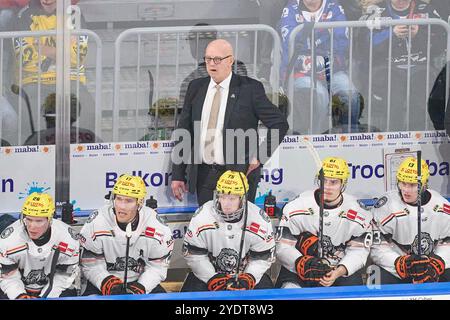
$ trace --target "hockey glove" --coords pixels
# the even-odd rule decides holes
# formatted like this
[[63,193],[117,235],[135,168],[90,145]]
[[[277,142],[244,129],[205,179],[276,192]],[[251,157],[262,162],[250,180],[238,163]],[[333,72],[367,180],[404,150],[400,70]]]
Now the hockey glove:
[[297,273],[301,280],[303,280],[307,286],[317,286],[322,277],[328,273],[333,269],[329,265],[325,263],[320,259],[312,256],[306,255],[307,256],[302,256],[297,259],[295,263]]
[[116,295],[125,294],[124,290],[123,289],[123,283],[121,279],[115,276],[111,275],[110,275],[103,280],[101,284],[101,291],[102,295]]
[[145,294],[146,292],[146,290],[144,286],[140,283],[136,281],[128,283],[127,284],[127,293],[136,294]]
[[38,297],[31,295],[30,295],[26,293],[21,293],[23,294],[19,294],[15,299],[34,299]]
[[439,277],[444,273],[445,269],[445,263],[442,258],[434,254],[431,254],[429,258],[430,261],[426,272],[424,275],[420,276],[413,277],[413,283],[418,283],[437,282],[439,281]]
[[307,255],[314,256],[317,254],[318,246],[318,242],[319,240],[317,236],[309,232],[303,232],[298,236],[298,240],[295,246],[297,250],[299,250],[302,255],[305,256]]
[[401,279],[413,278],[417,278],[423,276],[427,271],[430,260],[427,256],[409,255],[405,255],[397,258],[394,264],[397,272]]
[[208,280],[207,285],[209,291],[222,291],[227,289],[228,280],[231,279],[231,276],[227,274],[222,273],[218,273],[212,277]]
[[438,275],[439,276],[441,276],[445,271],[445,262],[440,256],[433,254],[431,254],[429,258],[431,267],[433,267]]
[[228,281],[227,290],[233,291],[246,290],[251,290],[255,287],[256,283],[256,280],[253,275],[252,275],[248,273],[241,273],[243,274],[239,274],[237,281],[236,281],[235,277],[230,278]]

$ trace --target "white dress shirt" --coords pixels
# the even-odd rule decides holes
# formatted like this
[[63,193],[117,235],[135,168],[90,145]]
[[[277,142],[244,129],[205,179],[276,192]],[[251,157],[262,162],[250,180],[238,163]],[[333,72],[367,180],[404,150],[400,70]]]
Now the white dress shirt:
[[[213,147],[214,151],[214,164],[225,165],[225,160],[223,152],[223,134],[224,120],[228,97],[230,81],[231,81],[232,73],[219,84],[221,88],[221,96],[220,105]],[[204,152],[206,136],[213,99],[217,89],[214,87],[218,84],[211,78],[206,95],[203,106],[201,119],[200,142],[200,155],[204,163],[212,164],[207,162],[204,156]]]

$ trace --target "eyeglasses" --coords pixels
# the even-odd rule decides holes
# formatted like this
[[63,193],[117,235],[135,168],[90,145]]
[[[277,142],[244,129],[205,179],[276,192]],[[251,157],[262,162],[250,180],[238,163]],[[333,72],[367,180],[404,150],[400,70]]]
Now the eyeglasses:
[[213,61],[215,65],[216,63],[216,65],[221,63],[222,61],[223,60],[228,58],[232,56],[233,55],[229,55],[225,57],[204,57],[204,60],[206,64],[208,64],[212,61]]

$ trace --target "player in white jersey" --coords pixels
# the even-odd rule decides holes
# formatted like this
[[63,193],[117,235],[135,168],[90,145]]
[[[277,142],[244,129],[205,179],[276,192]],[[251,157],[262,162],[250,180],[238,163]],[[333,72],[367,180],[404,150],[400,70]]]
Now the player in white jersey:
[[0,280],[1,298],[18,299],[25,299],[45,297],[50,298],[68,296],[76,296],[75,280],[79,275],[79,243],[77,233],[66,224],[53,218],[55,207],[53,200],[50,195],[34,192],[26,198],[22,210],[21,219],[8,226],[0,236],[0,255],[1,273]]
[[417,159],[408,156],[399,166],[396,177],[398,190],[389,191],[375,202],[373,210],[375,224],[374,231],[374,243],[372,247],[370,256],[373,262],[379,266],[381,284],[437,282],[445,282],[450,280],[449,266],[450,262],[450,203],[436,191],[427,188],[428,179],[430,175],[428,165],[422,159],[421,179],[422,187],[420,191],[421,197],[421,238],[420,243],[422,255],[418,253],[418,201],[419,197],[418,184]]
[[275,286],[285,288],[325,286],[363,285],[362,276],[370,248],[366,243],[366,237],[370,237],[372,216],[369,210],[353,196],[344,192],[349,175],[348,163],[342,158],[330,157],[323,160],[324,186],[323,238],[323,257],[318,257],[318,242],[320,202],[320,189],[306,191],[285,205],[277,234],[277,257],[282,266]]
[[[190,222],[183,244],[183,254],[188,265],[192,271],[188,275],[180,291],[207,291],[265,289],[273,288],[273,284],[269,276],[265,273],[274,261],[274,252],[275,246],[273,228],[270,220],[264,211],[246,199],[248,188],[247,178],[243,173],[228,170],[219,178],[213,200],[207,202],[197,210]],[[245,208],[246,202],[248,211],[245,218]],[[242,236],[244,237],[242,251],[241,246]],[[245,235],[242,234],[245,222]]]
[[[165,280],[173,247],[173,242],[171,230],[151,208],[143,206],[143,202],[146,195],[146,187],[142,178],[125,174],[119,177],[112,191],[112,198],[110,203],[93,212],[83,227],[80,233],[82,252],[81,264],[83,275],[87,280],[87,287],[82,295],[100,294],[105,295],[128,294],[140,294],[165,292],[160,283]],[[127,257],[127,241],[129,241],[129,251]]]

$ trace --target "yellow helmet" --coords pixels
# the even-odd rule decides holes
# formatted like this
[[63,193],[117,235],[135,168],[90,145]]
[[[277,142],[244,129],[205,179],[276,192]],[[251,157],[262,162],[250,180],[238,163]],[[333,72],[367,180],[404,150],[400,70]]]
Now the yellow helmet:
[[342,179],[343,182],[346,182],[350,174],[347,163],[344,159],[336,157],[328,157],[323,160],[322,166],[324,173],[324,177],[339,179]]
[[[413,157],[408,157],[401,163],[397,170],[397,174],[396,176],[398,181],[400,182],[413,183],[417,183],[418,174],[417,169],[418,169],[417,164],[417,159]],[[430,174],[429,169],[427,163],[423,160],[421,160],[421,179],[422,185],[427,184]]]
[[216,188],[217,193],[224,194],[229,194],[243,196],[248,192],[249,185],[248,184],[247,177],[241,172],[233,171],[229,170],[222,174],[217,183]]
[[127,174],[122,174],[118,179],[114,186],[112,193],[116,195],[119,195],[131,197],[141,200],[145,198],[147,192],[145,184],[142,178],[138,176],[134,176]]
[[22,214],[25,215],[35,217],[45,217],[50,220],[52,218],[55,211],[55,206],[54,202],[52,198],[49,194],[33,192],[33,193],[29,195],[26,199],[22,208]]

